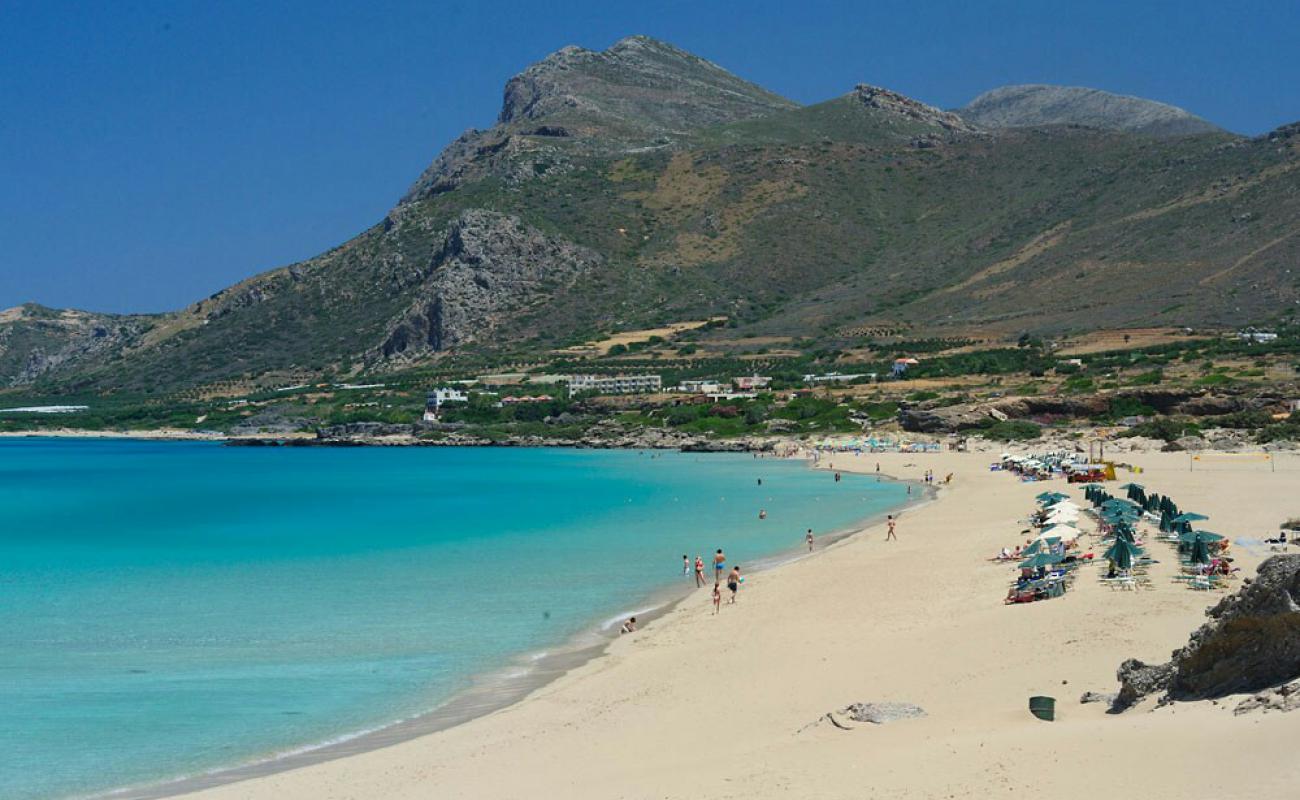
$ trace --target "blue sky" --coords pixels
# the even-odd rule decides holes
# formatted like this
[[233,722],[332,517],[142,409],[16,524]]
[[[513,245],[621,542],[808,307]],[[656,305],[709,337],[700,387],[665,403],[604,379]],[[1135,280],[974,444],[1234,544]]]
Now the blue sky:
[[847,92],[858,81],[883,85],[949,108],[997,85],[1032,82],[1084,85],[1171,102],[1240,133],[1257,134],[1300,118],[1294,37],[1300,26],[1299,2],[975,2],[672,2],[383,2],[175,3],[0,0],[0,308],[27,301],[105,311],[158,311],[177,308],[252,274],[313,256],[377,222],[440,148],[466,128],[491,125],[507,78],[566,43],[600,50],[627,34],[642,33],[668,40],[796,101],[815,102]]

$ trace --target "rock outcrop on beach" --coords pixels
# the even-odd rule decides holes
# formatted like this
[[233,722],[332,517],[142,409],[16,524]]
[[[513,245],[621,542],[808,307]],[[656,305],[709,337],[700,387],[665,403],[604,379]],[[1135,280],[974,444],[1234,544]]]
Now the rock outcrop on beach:
[[[1210,620],[1191,635],[1188,645],[1174,652],[1169,662],[1152,666],[1131,658],[1119,667],[1120,692],[1112,708],[1119,711],[1150,695],[1162,693],[1162,701],[1199,700],[1246,692],[1259,692],[1300,678],[1300,555],[1278,555],[1263,561],[1255,578],[1207,611]],[[1288,699],[1284,704],[1296,705]]]

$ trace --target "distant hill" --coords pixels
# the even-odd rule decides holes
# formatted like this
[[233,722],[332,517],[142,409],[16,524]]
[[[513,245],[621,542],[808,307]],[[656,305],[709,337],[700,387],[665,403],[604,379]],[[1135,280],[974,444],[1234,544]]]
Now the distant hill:
[[999,87],[980,95],[957,112],[973,124],[990,129],[1055,125],[1080,125],[1106,130],[1134,132],[1157,136],[1179,136],[1223,132],[1221,128],[1180,108],[1150,100],[1081,87],[1030,84]]
[[861,84],[840,97],[803,108],[666,43],[632,36],[601,52],[566,47],[507,81],[498,124],[464,134],[438,155],[391,212],[348,242],[309,260],[257,275],[174,313],[134,318],[29,308],[0,315],[0,383],[34,392],[165,391],[253,379],[266,381],[401,370],[436,363],[450,355],[533,364],[557,347],[679,321],[727,316],[729,328],[706,335],[783,335],[820,347],[851,347],[867,329],[907,330],[911,336],[998,336],[1130,326],[1232,325],[1273,321],[1300,302],[1300,129],[1294,126],[1251,140],[1210,127],[1176,136],[1149,135],[1183,118],[1159,104],[1136,101],[1147,113],[1068,120],[1047,113],[1023,125],[941,110],[881,87]]

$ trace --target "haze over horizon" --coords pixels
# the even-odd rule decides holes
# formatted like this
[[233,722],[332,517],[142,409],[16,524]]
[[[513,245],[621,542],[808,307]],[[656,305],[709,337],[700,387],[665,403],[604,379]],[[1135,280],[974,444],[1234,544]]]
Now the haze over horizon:
[[598,50],[637,32],[670,42],[800,103],[816,103],[869,81],[949,109],[997,86],[1027,82],[1087,86],[1174,104],[1237,133],[1255,135],[1300,118],[1295,88],[1278,80],[1292,63],[1284,43],[1300,21],[1300,9],[1280,2],[1251,15],[1205,3],[1161,4],[1140,13],[1116,2],[1089,6],[994,4],[975,9],[882,3],[870,14],[841,3],[805,3],[795,15],[776,3],[696,5],[673,3],[615,14],[574,4],[548,9],[392,4],[379,13],[365,6],[289,4],[269,12],[247,4],[215,11],[142,3],[125,11],[108,3],[78,12],[37,3],[10,3],[0,10],[0,168],[9,179],[0,184],[0,309],[28,301],[100,311],[135,312],[174,310],[257,272],[311,257],[350,238],[382,216],[444,145],[468,127],[488,127],[496,117],[505,80],[566,43]]

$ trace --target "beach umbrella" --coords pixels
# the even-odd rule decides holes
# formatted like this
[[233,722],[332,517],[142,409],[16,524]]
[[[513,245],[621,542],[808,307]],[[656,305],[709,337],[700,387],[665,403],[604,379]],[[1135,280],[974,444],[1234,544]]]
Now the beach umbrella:
[[1044,491],[1036,496],[1036,499],[1041,503],[1049,503],[1058,500],[1068,499],[1068,495],[1054,491]]
[[1162,511],[1160,516],[1159,529],[1162,532],[1170,532],[1173,530],[1172,519],[1167,511]]
[[1189,557],[1192,564],[1208,564],[1210,560],[1208,549],[1205,538],[1200,535],[1195,535],[1191,543],[1190,555]]
[[1135,558],[1143,552],[1132,543],[1118,538],[1104,554],[1103,557],[1115,563],[1116,567],[1124,570],[1131,569]]
[[1188,522],[1206,520],[1210,518],[1208,516],[1193,512],[1184,512],[1174,517],[1172,521],[1176,523],[1179,522]]
[[1119,487],[1120,489],[1129,490],[1136,488],[1139,489],[1144,489],[1145,487],[1140,484],[1134,482],[1130,482]]
[[1132,527],[1125,525],[1120,525],[1115,528],[1115,538],[1118,540],[1122,540],[1131,543],[1135,543],[1135,537]]
[[1045,527],[1040,534],[1040,537],[1044,535],[1062,537],[1076,537],[1080,532],[1072,524],[1060,523]]
[[1185,543],[1192,543],[1198,537],[1202,538],[1206,543],[1221,541],[1227,538],[1222,535],[1210,531],[1202,530],[1196,530],[1189,532],[1180,534],[1179,541]]
[[1024,569],[1032,569],[1040,567],[1050,566],[1058,563],[1063,560],[1064,556],[1053,554],[1040,552],[1032,556],[1019,564],[1019,568]]

